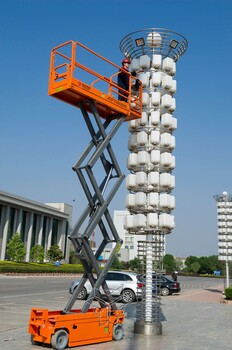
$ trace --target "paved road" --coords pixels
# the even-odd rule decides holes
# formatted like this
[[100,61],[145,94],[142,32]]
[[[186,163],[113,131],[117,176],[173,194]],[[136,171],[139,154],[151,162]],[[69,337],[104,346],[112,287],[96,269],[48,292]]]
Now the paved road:
[[[148,350],[216,350],[220,349],[231,350],[232,336],[231,326],[232,322],[232,305],[220,304],[223,281],[216,279],[179,277],[182,287],[182,293],[162,298],[162,308],[166,321],[162,322],[163,330],[162,336],[139,336],[134,334],[133,329],[135,318],[135,304],[118,306],[123,307],[126,315],[124,339],[119,342],[113,342],[91,345],[90,350],[110,349],[115,350],[120,346],[121,350]],[[8,277],[0,276],[0,350],[41,350],[41,346],[32,346],[27,331],[28,321],[31,308],[36,307],[48,308],[52,310],[62,310],[65,306],[69,297],[67,290],[72,277]],[[82,301],[76,303],[75,307],[80,308]],[[79,347],[78,349],[86,350],[87,347]]]

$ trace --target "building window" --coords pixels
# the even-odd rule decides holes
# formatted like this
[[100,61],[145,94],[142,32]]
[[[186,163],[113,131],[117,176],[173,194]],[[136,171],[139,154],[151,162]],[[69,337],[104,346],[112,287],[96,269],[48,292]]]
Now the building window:
[[16,232],[13,232],[14,223],[15,215],[15,208],[10,208],[9,222],[7,236],[7,244],[11,238]]
[[52,247],[53,245],[57,245],[58,231],[58,221],[57,219],[53,219],[52,228],[52,236],[51,243]]
[[35,246],[36,239],[36,235],[37,219],[38,215],[34,213],[33,218],[32,234],[31,241],[31,248]]
[[46,234],[47,222],[47,218],[45,215],[43,222],[42,238],[41,246],[42,245],[45,249],[46,247],[45,248],[46,239]]
[[22,223],[20,235],[21,236],[21,240],[24,242],[25,237],[26,223],[26,218],[27,214],[26,211],[23,211],[22,214]]

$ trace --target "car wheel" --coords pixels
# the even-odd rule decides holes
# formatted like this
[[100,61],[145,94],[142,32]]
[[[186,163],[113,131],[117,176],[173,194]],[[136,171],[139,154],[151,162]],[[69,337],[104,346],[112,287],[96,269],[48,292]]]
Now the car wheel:
[[68,344],[68,334],[66,330],[62,329],[60,329],[53,334],[55,335],[52,335],[51,342],[52,347],[57,350],[62,350],[66,348]]
[[166,287],[162,288],[161,289],[161,295],[164,296],[168,296],[169,294],[169,289]]
[[121,294],[121,298],[123,303],[130,303],[134,302],[136,298],[135,294],[132,290],[128,289],[124,289],[126,290],[123,290]]
[[118,341],[122,339],[124,335],[124,330],[122,326],[118,324],[119,325],[114,325],[113,330],[113,340]]
[[81,291],[77,296],[77,300],[82,300],[86,299],[87,295],[87,291],[85,287],[83,287]]

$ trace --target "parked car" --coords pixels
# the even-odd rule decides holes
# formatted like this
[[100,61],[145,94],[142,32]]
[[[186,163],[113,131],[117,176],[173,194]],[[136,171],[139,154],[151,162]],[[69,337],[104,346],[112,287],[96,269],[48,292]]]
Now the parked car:
[[[107,284],[111,294],[113,296],[119,297],[122,302],[126,303],[133,302],[136,300],[141,298],[143,285],[137,278],[137,274],[129,272],[111,271],[107,273],[105,280]],[[92,290],[92,286],[88,279],[79,295],[78,293],[77,299],[80,300],[86,299]],[[73,294],[80,282],[80,280],[76,280],[71,283],[69,289],[70,294]],[[104,295],[104,290],[100,287],[100,292]]]
[[[152,276],[152,291],[154,295],[160,292],[161,295],[164,296],[170,295],[174,293],[178,293],[181,291],[181,287],[179,282],[175,281],[172,280],[163,275],[157,275],[153,273]],[[144,278],[146,277],[141,275],[137,277],[141,283],[145,285],[146,279]]]

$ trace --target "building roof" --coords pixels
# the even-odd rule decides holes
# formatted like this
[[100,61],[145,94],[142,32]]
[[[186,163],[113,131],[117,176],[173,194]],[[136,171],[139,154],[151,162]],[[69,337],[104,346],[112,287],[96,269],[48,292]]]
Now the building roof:
[[67,213],[59,210],[51,206],[38,202],[22,197],[6,192],[0,190],[0,204],[6,205],[9,204],[13,206],[14,207],[18,207],[30,210],[32,210],[35,212],[46,214],[55,217],[64,219],[68,219],[70,215]]

